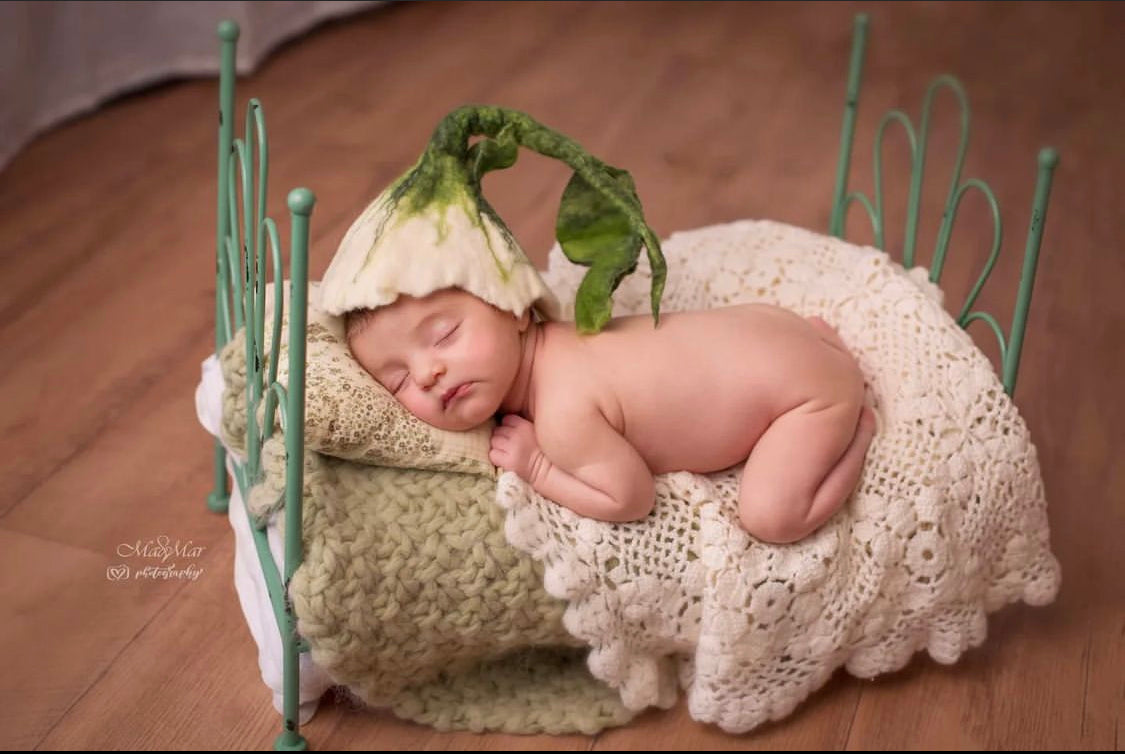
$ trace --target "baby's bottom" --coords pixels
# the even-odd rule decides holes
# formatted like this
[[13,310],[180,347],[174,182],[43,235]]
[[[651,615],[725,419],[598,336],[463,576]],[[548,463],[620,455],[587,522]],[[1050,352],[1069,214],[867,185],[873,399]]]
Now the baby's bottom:
[[[798,407],[776,419],[763,434],[751,452],[741,478],[739,511],[742,524],[749,533],[761,540],[778,544],[794,542],[813,532],[835,513],[855,488],[862,470],[866,453],[875,432],[875,418],[871,409],[864,405],[862,388],[851,401],[808,403]],[[830,333],[835,345],[846,350],[835,332]],[[823,321],[814,323],[817,327],[831,330]]]

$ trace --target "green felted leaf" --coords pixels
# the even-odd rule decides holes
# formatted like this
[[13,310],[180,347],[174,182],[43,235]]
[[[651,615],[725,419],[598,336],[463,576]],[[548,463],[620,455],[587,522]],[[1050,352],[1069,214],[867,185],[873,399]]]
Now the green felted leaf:
[[[636,269],[642,238],[633,228],[629,217],[602,192],[596,190],[576,171],[563,192],[556,227],[556,236],[564,253],[570,261],[590,268],[576,292],[575,309],[576,324],[580,332],[591,333],[600,331],[611,317],[613,293],[625,277]],[[612,182],[624,194],[637,201],[633,182],[627,171],[614,170],[609,176]]]

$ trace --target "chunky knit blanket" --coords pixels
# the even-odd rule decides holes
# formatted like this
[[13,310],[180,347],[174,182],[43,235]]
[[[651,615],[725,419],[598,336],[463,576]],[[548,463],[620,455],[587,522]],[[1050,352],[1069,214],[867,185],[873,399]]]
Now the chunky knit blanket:
[[[503,512],[494,504],[495,480],[482,475],[368,465],[306,451],[303,514],[304,561],[292,578],[289,590],[300,633],[308,642],[313,662],[363,703],[442,730],[491,730],[515,733],[595,733],[608,726],[624,724],[634,716],[611,688],[593,678],[586,666],[584,648],[560,624],[565,604],[543,591],[541,565],[503,540]],[[244,342],[239,334],[220,355],[225,379],[223,435],[228,447],[244,448],[246,427]],[[263,478],[251,491],[246,505],[253,515],[264,520],[276,512],[285,480],[283,440],[278,435],[265,443],[262,456]]]
[[[669,272],[664,310],[694,309],[748,301],[768,301],[830,321],[857,356],[870,386],[879,426],[857,490],[843,510],[807,540],[779,547],[755,541],[738,526],[737,515],[739,468],[711,475],[680,473],[658,476],[656,510],[643,522],[612,525],[582,518],[538,495],[512,473],[503,474],[497,487],[509,541],[544,564],[546,590],[569,603],[563,620],[568,631],[593,647],[588,664],[594,675],[618,690],[629,709],[672,705],[682,686],[693,718],[739,733],[786,715],[841,666],[861,678],[896,670],[923,648],[938,662],[951,663],[986,637],[986,614],[1018,599],[1037,606],[1051,602],[1059,584],[1059,567],[1049,548],[1046,507],[1035,450],[1025,425],[982,352],[942,309],[937,292],[919,275],[906,273],[883,253],[772,222],[741,222],[674,235],[664,246]],[[554,248],[546,278],[563,302],[571,299],[582,274]],[[639,273],[626,281],[616,296],[616,314],[645,312],[648,281]]]

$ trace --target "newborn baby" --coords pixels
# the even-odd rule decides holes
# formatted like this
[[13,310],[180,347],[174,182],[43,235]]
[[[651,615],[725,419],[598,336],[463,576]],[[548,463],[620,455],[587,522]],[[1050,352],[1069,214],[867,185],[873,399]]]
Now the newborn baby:
[[663,315],[657,327],[647,315],[618,318],[597,335],[581,335],[570,322],[535,322],[527,311],[519,319],[460,289],[449,288],[419,298],[400,296],[390,305],[348,314],[347,339],[358,362],[415,416],[436,427],[457,431],[480,425],[499,412],[506,414],[492,435],[490,459],[498,467],[515,472],[540,494],[585,516],[615,523],[643,519],[654,507],[654,475],[674,471],[715,472],[746,461],[741,479],[739,513],[743,527],[756,538],[773,543],[793,542],[813,532],[841,506],[856,486],[875,427],[872,411],[864,405],[864,380],[855,360],[829,324],[769,305],[755,304]]

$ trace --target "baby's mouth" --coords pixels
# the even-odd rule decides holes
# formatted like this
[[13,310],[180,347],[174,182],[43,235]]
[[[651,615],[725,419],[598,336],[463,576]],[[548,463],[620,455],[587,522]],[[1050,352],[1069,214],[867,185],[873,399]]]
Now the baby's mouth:
[[448,407],[450,403],[463,395],[470,387],[472,383],[466,382],[458,385],[446,391],[442,396],[443,409]]

